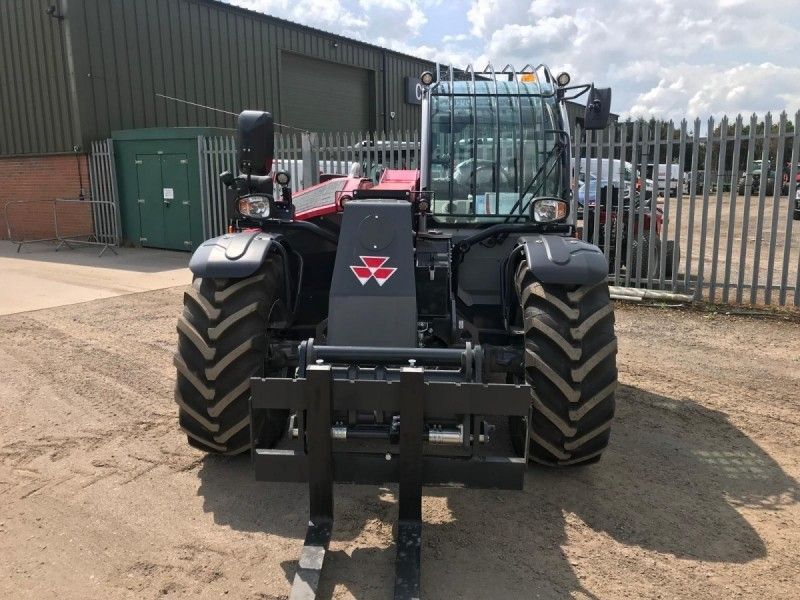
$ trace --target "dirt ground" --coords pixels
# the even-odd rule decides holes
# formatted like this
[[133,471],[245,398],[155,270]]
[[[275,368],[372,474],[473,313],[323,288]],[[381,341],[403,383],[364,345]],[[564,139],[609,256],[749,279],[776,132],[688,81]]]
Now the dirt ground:
[[[800,321],[743,317],[618,304],[620,383],[612,445],[599,465],[563,471],[530,468],[524,492],[429,489],[424,501],[423,594],[428,598],[795,598],[800,584],[797,556],[800,540]],[[171,360],[182,287],[0,317],[0,598],[91,598],[229,597],[266,600],[287,597],[305,529],[307,498],[304,486],[255,483],[246,458],[207,457],[188,447],[176,424]],[[383,599],[391,596],[394,554],[392,535],[397,512],[393,488],[337,486],[333,550],[323,578],[321,598]]]

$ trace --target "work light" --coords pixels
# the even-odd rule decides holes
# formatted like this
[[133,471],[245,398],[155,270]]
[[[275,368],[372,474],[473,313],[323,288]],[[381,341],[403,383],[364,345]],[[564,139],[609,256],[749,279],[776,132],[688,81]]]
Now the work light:
[[547,223],[559,221],[565,219],[568,213],[568,207],[565,201],[555,198],[540,198],[533,201],[531,210],[534,221],[541,223]]
[[238,211],[241,215],[252,218],[268,218],[270,215],[270,199],[265,196],[250,195],[240,198],[238,202]]

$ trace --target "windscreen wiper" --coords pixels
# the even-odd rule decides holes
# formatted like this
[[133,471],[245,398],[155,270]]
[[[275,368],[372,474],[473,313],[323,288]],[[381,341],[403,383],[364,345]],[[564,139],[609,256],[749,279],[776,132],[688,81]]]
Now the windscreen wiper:
[[[531,201],[541,189],[547,179],[558,164],[558,160],[565,148],[564,143],[557,139],[552,148],[548,151],[539,167],[532,177],[527,186],[509,212],[510,214],[505,218],[504,223],[508,223],[512,218],[518,221],[526,212]],[[513,214],[515,213],[525,197],[538,182],[538,184],[528,201],[523,205],[518,214]],[[555,159],[551,165],[547,168],[551,157]],[[545,173],[545,177],[541,176]]]

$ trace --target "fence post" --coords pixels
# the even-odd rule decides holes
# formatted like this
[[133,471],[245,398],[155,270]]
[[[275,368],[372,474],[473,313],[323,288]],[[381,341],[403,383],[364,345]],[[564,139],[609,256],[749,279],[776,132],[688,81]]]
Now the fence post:
[[210,229],[207,224],[208,220],[206,213],[210,205],[210,200],[207,188],[207,172],[205,146],[205,137],[200,134],[197,138],[198,150],[199,183],[200,195],[200,208],[203,233],[203,239],[206,240],[212,237]]
[[303,173],[302,174],[302,187],[306,188],[319,183],[318,137],[318,134],[310,132],[302,132],[301,137],[301,153]]

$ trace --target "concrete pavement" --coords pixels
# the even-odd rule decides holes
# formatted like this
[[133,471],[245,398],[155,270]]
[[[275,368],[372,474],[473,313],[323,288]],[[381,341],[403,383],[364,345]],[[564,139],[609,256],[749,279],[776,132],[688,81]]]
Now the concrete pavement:
[[40,243],[23,246],[20,253],[16,252],[16,245],[7,241],[0,241],[0,315],[10,314],[83,302],[91,300],[187,284],[191,282],[191,274],[187,267],[190,253],[177,252],[140,248],[118,248],[118,256],[107,250],[100,258],[97,247],[77,247],[73,250],[63,248],[56,253],[52,244]]

